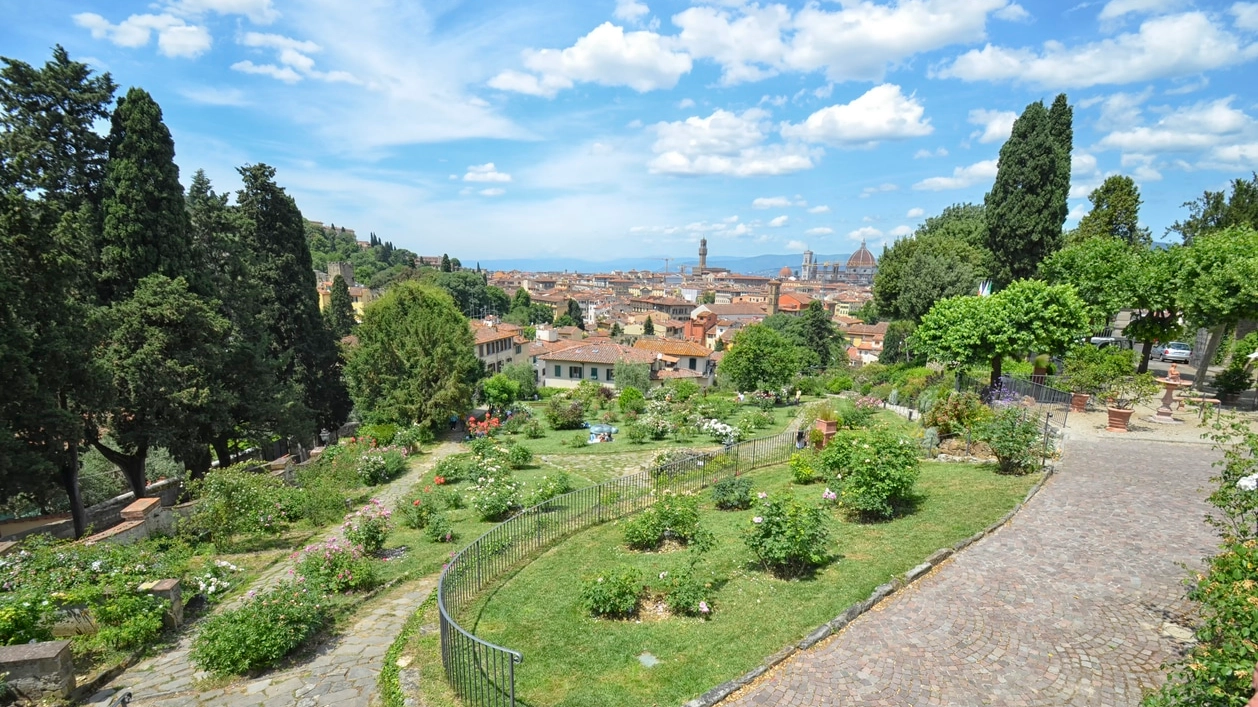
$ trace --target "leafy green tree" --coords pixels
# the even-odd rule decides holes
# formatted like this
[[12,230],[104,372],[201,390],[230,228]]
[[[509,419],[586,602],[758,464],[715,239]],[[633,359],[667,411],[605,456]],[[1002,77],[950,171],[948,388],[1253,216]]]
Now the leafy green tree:
[[443,254],[441,259],[440,266],[440,271],[446,273],[452,272],[452,264],[450,259],[447,254]]
[[719,375],[739,390],[772,390],[787,385],[800,370],[800,357],[796,349],[786,337],[771,328],[761,325],[752,325],[743,329],[736,335],[719,368]]
[[1040,274],[1050,283],[1071,285],[1086,305],[1089,323],[1094,332],[1105,328],[1120,310],[1131,305],[1133,298],[1133,277],[1139,253],[1123,240],[1107,236],[1087,239],[1064,248],[1051,255],[1040,264]]
[[450,266],[453,271],[459,271],[462,267],[460,260],[456,257],[450,259]]
[[302,427],[312,433],[320,428],[337,429],[347,417],[351,405],[341,375],[341,363],[335,340],[320,314],[313,269],[304,231],[304,220],[295,202],[274,180],[275,169],[263,163],[239,168],[244,188],[236,194],[243,238],[254,258],[252,264],[252,277],[262,289],[259,321],[267,328],[272,358],[285,362],[276,370],[279,380],[296,382],[302,393],[300,403],[310,417]]
[[842,344],[842,338],[836,328],[830,314],[824,307],[820,300],[813,300],[799,316],[806,347],[815,354],[822,368],[828,368],[835,358],[834,353],[836,345]]
[[466,320],[447,293],[428,285],[412,281],[399,283],[368,307],[356,334],[360,342],[351,352],[346,368],[346,377],[356,406],[373,422],[401,424],[417,423],[435,430],[441,429],[451,415],[465,413],[471,405],[472,379],[480,363],[473,354],[474,339]]
[[333,337],[340,339],[350,334],[356,325],[354,310],[348,284],[341,275],[337,273],[332,282],[330,300],[326,313],[327,325]]
[[575,320],[568,314],[564,313],[555,318],[553,325],[555,328],[571,326],[575,327],[579,326],[579,322]]
[[1101,186],[1091,192],[1089,199],[1092,204],[1092,210],[1082,218],[1077,228],[1069,235],[1069,240],[1076,242],[1097,237],[1115,238],[1129,245],[1148,247],[1151,243],[1151,232],[1139,225],[1139,208],[1142,202],[1138,187],[1130,177],[1119,175],[1107,177]]
[[[968,203],[948,205],[939,215],[930,217],[915,231],[914,237],[923,239],[937,237],[962,242],[974,248],[985,250],[987,232],[984,205]],[[879,258],[879,268],[881,272],[882,262]]]
[[715,303],[716,297],[716,292],[713,290],[706,290],[699,295],[698,304],[711,304]]
[[[1208,362],[1212,360],[1226,330],[1241,320],[1258,318],[1258,231],[1245,227],[1229,227],[1222,230],[1198,234],[1184,254],[1181,275],[1182,288],[1180,296],[1185,316],[1192,324],[1212,329],[1209,342],[1201,360]],[[1206,376],[1199,376],[1198,387]]]
[[929,218],[911,238],[902,239],[884,250],[874,282],[874,298],[879,312],[888,319],[918,320],[937,300],[975,292],[978,281],[986,277],[990,269],[991,255],[982,244],[985,237],[985,226],[982,207],[966,204],[948,207],[940,216]]
[[1144,341],[1137,373],[1146,373],[1154,341],[1166,342],[1180,337],[1183,332],[1183,314],[1180,294],[1182,262],[1186,249],[1182,247],[1137,250],[1134,268],[1128,273],[1129,299],[1126,306],[1132,310],[1131,320],[1122,332],[1133,341]]
[[1062,228],[1066,214],[1061,175],[1063,160],[1068,171],[1070,154],[1053,134],[1062,130],[1060,125],[1050,121],[1049,113],[1040,101],[1029,105],[1014,124],[1011,135],[1000,150],[997,175],[991,191],[984,197],[987,228],[987,246],[994,259],[993,279],[1000,286],[1035,275],[1039,262],[1060,247],[1063,239]]
[[724,340],[718,337],[715,342],[714,347],[714,351],[725,351],[725,345]]
[[1181,234],[1184,245],[1190,245],[1196,237],[1205,233],[1234,226],[1258,228],[1258,173],[1254,173],[1250,180],[1238,179],[1233,180],[1231,194],[1226,194],[1222,191],[1207,191],[1196,200],[1182,204],[1190,211],[1189,217],[1183,221],[1178,221],[1167,230]]
[[516,382],[519,386],[519,399],[531,399],[536,393],[537,389],[535,377],[536,373],[532,365],[524,361],[519,361],[506,365],[501,373]]
[[617,389],[635,388],[642,392],[650,389],[651,364],[643,363],[639,364],[620,361],[615,364],[613,369],[615,385]]
[[655,334],[655,327],[652,318],[649,314],[643,326],[643,331],[644,335],[651,336]]
[[482,383],[482,390],[485,400],[492,409],[502,410],[521,397],[521,387],[518,381],[504,373],[497,373]]
[[566,314],[577,324],[574,324],[583,330],[585,329],[584,315],[579,304],[576,300],[569,298],[566,305]]
[[851,316],[858,319],[867,324],[873,325],[878,323],[882,316],[876,300],[871,298],[864,303],[858,309],[851,311]]
[[448,292],[464,315],[471,318],[477,318],[504,313],[510,305],[510,300],[500,288],[487,286],[483,278],[472,271],[458,271],[456,272],[439,272],[426,276],[424,280]]
[[613,322],[610,332],[610,336],[614,338],[619,337],[623,335],[623,331],[619,323],[620,322]]
[[532,305],[531,297],[528,291],[521,287],[516,290],[511,300],[510,311],[521,310],[529,310]]
[[899,320],[890,322],[884,338],[883,350],[879,353],[879,362],[885,364],[891,364],[916,361],[920,357],[910,344],[912,334],[916,329],[916,323],[912,321]]
[[1019,280],[995,295],[986,297],[968,296],[942,300],[925,316],[910,340],[911,345],[919,348],[931,359],[952,368],[961,368],[987,362],[991,364],[991,385],[996,385],[1000,378],[1003,358],[1033,352],[1061,353],[1088,331],[1085,305],[1068,285],[1049,285],[1039,280]]

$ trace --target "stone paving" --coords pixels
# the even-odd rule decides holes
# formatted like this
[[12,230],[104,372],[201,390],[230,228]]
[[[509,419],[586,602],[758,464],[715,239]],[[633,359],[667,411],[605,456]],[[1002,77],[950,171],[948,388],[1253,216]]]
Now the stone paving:
[[722,703],[723,707],[830,705],[1138,705],[1144,692],[1163,681],[1163,663],[1178,656],[1191,636],[1182,563],[1195,567],[1215,549],[1215,537],[1203,522],[1205,487],[1214,455],[1202,444],[1154,442],[1111,435],[1104,438],[1085,428],[1069,439],[1056,475],[1011,522],[851,624],[844,632],[789,660]]
[[[224,688],[200,691],[199,682],[210,676],[196,669],[188,658],[196,626],[182,636],[174,648],[142,661],[114,680],[88,704],[109,704],[107,694],[130,688],[133,695],[132,707],[182,707],[194,705],[222,705],[226,707],[345,705],[349,707],[365,707],[373,694],[382,657],[406,621],[437,583],[434,576],[393,588],[382,598],[371,601],[370,607],[343,633],[320,646],[308,662],[261,679],[234,683]],[[427,453],[409,471],[374,494],[389,507],[408,493],[442,457],[459,451],[459,444],[446,442]],[[293,563],[287,559],[267,569],[249,586],[260,591],[288,577]]]

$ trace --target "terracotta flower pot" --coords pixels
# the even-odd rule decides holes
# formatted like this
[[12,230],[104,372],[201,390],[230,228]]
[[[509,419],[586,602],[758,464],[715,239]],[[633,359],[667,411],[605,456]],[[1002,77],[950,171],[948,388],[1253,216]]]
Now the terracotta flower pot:
[[1090,398],[1090,394],[1078,393],[1072,393],[1070,412],[1082,413],[1086,411],[1086,405]]
[[815,425],[816,429],[821,430],[824,434],[831,435],[837,432],[837,421],[830,421],[817,419]]
[[1107,407],[1108,419],[1107,431],[1112,432],[1120,432],[1124,433],[1128,432],[1128,423],[1134,411],[1131,409],[1123,409]]

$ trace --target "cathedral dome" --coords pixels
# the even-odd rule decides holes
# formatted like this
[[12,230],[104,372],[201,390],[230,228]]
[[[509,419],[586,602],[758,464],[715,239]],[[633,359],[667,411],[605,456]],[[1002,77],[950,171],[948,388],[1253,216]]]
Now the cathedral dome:
[[783,266],[777,275],[782,278],[789,278],[792,274],[792,269],[788,266]]
[[876,259],[867,248],[863,238],[860,247],[847,261],[847,267],[849,270],[857,268],[869,268],[876,267]]

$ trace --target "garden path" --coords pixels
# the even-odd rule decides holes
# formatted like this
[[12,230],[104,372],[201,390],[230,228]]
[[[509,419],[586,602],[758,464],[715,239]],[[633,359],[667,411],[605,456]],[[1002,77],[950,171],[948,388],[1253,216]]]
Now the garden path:
[[1163,664],[1177,657],[1191,638],[1191,607],[1184,598],[1184,564],[1194,568],[1215,549],[1215,536],[1201,520],[1208,508],[1203,499],[1215,454],[1204,444],[1130,439],[1071,426],[1058,471],[1012,521],[856,620],[837,636],[793,657],[722,703],[723,707],[830,705],[1138,705],[1144,692],[1163,682]]
[[[110,703],[105,694],[129,688],[133,695],[132,707],[186,707],[196,705],[220,705],[224,707],[344,705],[348,707],[366,707],[374,691],[382,657],[407,620],[436,584],[436,575],[388,589],[384,596],[375,598],[346,631],[322,644],[305,662],[253,681],[238,681],[222,688],[200,691],[199,682],[209,676],[196,668],[188,659],[195,630],[185,632],[174,648],[142,661],[113,680],[98,696],[100,705]],[[411,491],[442,457],[462,450],[456,442],[444,442],[426,453],[407,473],[379,489],[376,495],[389,508]],[[287,578],[294,562],[289,558],[275,564],[254,580],[250,587],[260,591]],[[339,525],[320,537],[331,537],[339,531]]]

